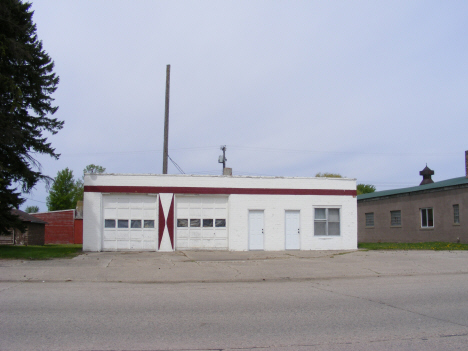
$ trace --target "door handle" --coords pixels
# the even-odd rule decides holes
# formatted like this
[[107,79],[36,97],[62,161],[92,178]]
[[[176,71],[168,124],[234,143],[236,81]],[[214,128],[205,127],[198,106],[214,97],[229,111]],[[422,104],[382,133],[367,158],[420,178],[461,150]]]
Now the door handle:
[[262,227],[262,235],[264,233],[264,229]]
[[300,233],[300,229],[298,227],[298,233]]

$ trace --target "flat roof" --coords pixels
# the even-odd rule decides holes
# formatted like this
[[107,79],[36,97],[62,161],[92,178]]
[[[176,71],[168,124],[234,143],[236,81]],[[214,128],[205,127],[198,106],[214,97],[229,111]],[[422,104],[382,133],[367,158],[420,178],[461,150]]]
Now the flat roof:
[[454,178],[423,185],[416,186],[412,187],[388,190],[358,195],[356,200],[363,200],[382,197],[398,195],[407,193],[411,193],[423,191],[427,190],[438,189],[448,187],[454,187],[462,185],[468,185],[468,177],[457,177],[459,178]]
[[199,174],[166,174],[144,173],[84,173],[84,175],[95,176],[147,176],[170,177],[197,177],[204,178],[208,177],[215,178],[248,178],[271,179],[318,179],[337,180],[341,180],[356,181],[356,178],[350,178],[344,177],[340,178],[336,177],[309,177],[299,176],[301,177],[293,176],[265,176],[243,175],[221,175]]

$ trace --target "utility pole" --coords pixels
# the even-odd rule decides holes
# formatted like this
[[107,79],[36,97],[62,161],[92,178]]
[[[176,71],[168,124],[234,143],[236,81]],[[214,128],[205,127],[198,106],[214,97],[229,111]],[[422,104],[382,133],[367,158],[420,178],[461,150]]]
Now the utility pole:
[[221,156],[219,156],[218,162],[221,163],[223,163],[223,173],[224,175],[225,164],[227,160],[225,156],[226,149],[226,145],[222,145],[219,149],[223,151],[223,155]]
[[168,143],[169,121],[169,108],[170,86],[170,65],[167,65],[166,72],[166,82],[165,105],[165,114],[164,133],[164,137],[163,160],[163,174],[167,174],[168,160]]

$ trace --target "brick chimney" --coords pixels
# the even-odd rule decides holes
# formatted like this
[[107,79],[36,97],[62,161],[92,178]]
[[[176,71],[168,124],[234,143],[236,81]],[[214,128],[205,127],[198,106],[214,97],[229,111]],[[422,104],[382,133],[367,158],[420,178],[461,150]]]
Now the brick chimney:
[[468,150],[466,150],[465,153],[465,170],[466,178],[468,178]]
[[433,174],[434,176],[434,171],[427,167],[427,163],[426,166],[423,170],[419,172],[423,177],[423,181],[419,184],[422,185],[434,183],[434,182],[431,177]]

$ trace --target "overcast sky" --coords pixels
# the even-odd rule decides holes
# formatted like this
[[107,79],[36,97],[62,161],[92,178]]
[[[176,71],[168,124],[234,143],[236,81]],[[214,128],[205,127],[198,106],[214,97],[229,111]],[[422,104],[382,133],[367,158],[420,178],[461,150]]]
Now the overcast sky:
[[[85,166],[92,163],[104,166],[109,173],[162,173],[166,64],[171,66],[169,156],[188,174],[221,174],[222,166],[218,161],[220,145],[227,145],[227,167],[233,167],[233,175],[314,176],[318,171],[339,173],[362,183],[373,184],[380,190],[418,185],[422,179],[419,172],[427,165],[435,171],[434,181],[465,176],[464,152],[468,147],[467,136],[468,34],[467,1],[157,1],[35,0],[33,7],[38,36],[54,62],[60,83],[54,97],[59,109],[54,117],[65,121],[64,129],[48,139],[62,156],[57,160],[39,155],[43,173],[55,177],[58,171],[68,166],[79,178]],[[44,212],[47,193],[43,184],[38,184],[23,207],[36,204]],[[170,163],[168,173],[179,174],[178,170]]]

